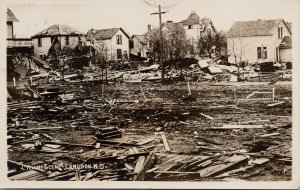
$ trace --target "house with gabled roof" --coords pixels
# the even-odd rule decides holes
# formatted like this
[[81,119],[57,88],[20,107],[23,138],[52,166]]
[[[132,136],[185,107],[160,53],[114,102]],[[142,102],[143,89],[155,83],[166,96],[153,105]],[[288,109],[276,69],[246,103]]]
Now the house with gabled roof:
[[106,59],[107,61],[128,59],[129,55],[129,40],[130,38],[128,34],[121,28],[110,28],[108,29],[92,29],[87,32],[87,39],[95,49],[97,51],[103,51],[103,47],[105,49]]
[[217,31],[214,26],[212,20],[209,18],[203,17],[205,18],[200,18],[198,14],[194,11],[193,10],[186,20],[182,20],[181,23],[183,26],[186,33],[187,38],[188,38],[195,48],[197,48],[199,39],[203,36],[206,35],[214,35]]
[[76,30],[69,26],[65,25],[61,25],[57,24],[58,25],[53,25],[45,29],[31,37],[33,41],[34,49],[34,54],[36,57],[40,57],[42,58],[47,55],[50,48],[55,40],[59,40],[61,48],[63,48],[67,46],[71,48],[75,48],[78,44],[82,42],[86,42],[86,37],[83,33]]
[[[227,33],[226,35],[227,41],[227,47],[229,56],[228,61],[231,63],[238,63],[242,61],[251,63],[255,62],[276,61],[281,62],[286,61],[286,54],[289,56],[290,52],[287,53],[279,50],[284,48],[281,44],[285,42],[286,39],[291,39],[292,34],[291,29],[291,24],[287,24],[283,19],[265,20],[258,19],[260,20],[248,21],[243,21],[235,22]],[[291,37],[284,38],[289,35]],[[287,49],[291,49],[288,45]]]
[[[27,58],[28,57],[22,57],[25,59],[18,59],[20,54],[21,56],[25,55],[29,57],[33,54],[33,47],[32,40],[29,38],[17,38],[14,32],[14,23],[19,21],[13,12],[8,8],[7,9],[7,62],[7,80],[10,81],[16,81],[20,78],[24,78],[30,66],[29,62]],[[20,63],[22,64],[16,64],[16,62]]]

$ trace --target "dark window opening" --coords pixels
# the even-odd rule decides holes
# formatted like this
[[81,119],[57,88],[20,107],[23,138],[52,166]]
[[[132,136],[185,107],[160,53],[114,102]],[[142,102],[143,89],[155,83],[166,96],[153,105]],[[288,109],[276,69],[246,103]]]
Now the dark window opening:
[[65,38],[66,45],[69,45],[69,37],[67,35]]
[[134,48],[134,44],[133,40],[130,40],[129,43],[129,48]]
[[261,51],[261,47],[257,47],[257,57],[258,59],[262,58]]
[[117,36],[116,40],[117,38],[117,44],[122,44],[122,35],[117,35],[116,38]]
[[121,59],[122,57],[122,50],[121,49],[117,49],[117,59]]
[[264,54],[263,58],[267,58],[267,47],[263,47]]
[[40,38],[38,38],[38,47],[42,47],[42,39]]
[[192,25],[188,25],[188,29],[192,29]]

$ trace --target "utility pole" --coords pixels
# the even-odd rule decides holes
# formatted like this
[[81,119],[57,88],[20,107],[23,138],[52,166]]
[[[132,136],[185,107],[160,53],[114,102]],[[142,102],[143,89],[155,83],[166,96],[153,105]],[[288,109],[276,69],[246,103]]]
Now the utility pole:
[[161,6],[159,3],[158,9],[159,7],[159,12],[153,13],[150,14],[153,15],[158,14],[159,16],[159,28],[160,44],[160,57],[159,55],[160,60],[161,70],[162,78],[162,82],[164,82],[165,66],[164,67],[163,56],[163,41],[162,26],[162,20],[161,15],[166,13],[169,11],[166,11],[162,12],[161,10]]

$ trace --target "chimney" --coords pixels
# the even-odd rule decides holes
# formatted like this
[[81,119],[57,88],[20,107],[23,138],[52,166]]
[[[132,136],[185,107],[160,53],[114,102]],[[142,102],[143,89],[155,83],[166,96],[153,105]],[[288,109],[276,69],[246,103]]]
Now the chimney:
[[148,26],[148,31],[151,31],[151,24],[146,25]]
[[167,23],[173,23],[173,21],[172,20],[168,20]]

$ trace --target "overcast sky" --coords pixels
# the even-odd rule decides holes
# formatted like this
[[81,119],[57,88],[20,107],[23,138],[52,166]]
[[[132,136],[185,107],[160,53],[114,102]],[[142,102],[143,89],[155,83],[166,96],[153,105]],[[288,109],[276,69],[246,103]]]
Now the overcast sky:
[[52,4],[42,1],[25,0],[20,2],[25,4],[8,4],[8,8],[10,8],[19,20],[15,25],[14,32],[17,37],[29,37],[54,24],[66,24],[80,31],[85,32],[92,28],[99,29],[118,27],[122,27],[129,35],[136,34],[142,34],[146,32],[148,24],[158,26],[158,15],[149,15],[158,11],[158,8],[150,5],[162,1],[165,7],[162,10],[170,11],[162,16],[163,21],[171,20],[177,22],[186,19],[193,10],[202,18],[207,17],[211,18],[217,30],[229,30],[232,24],[236,21],[249,20],[282,18],[288,21],[292,21],[299,17],[299,1],[295,0],[108,0],[99,0],[95,1],[89,0],[81,1],[77,0],[71,1],[48,1]]

